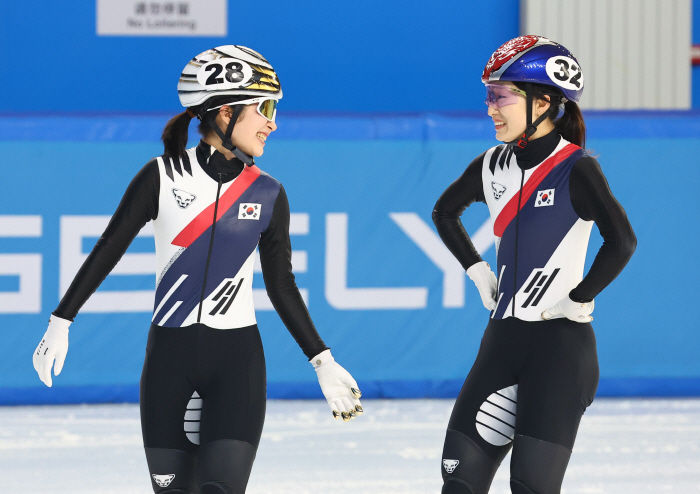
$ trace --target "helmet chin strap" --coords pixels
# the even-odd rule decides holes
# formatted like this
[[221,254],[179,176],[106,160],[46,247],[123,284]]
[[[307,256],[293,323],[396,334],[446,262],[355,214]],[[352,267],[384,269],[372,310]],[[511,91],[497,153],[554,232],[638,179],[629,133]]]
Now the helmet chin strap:
[[236,122],[233,118],[230,120],[225,133],[221,131],[221,130],[216,122],[216,112],[208,112],[207,116],[207,120],[209,124],[222,141],[222,146],[232,154],[230,158],[226,155],[227,159],[232,159],[234,156],[250,167],[255,164],[254,158],[234,146],[231,140],[232,131]]
[[510,144],[516,145],[523,150],[527,145],[531,136],[536,132],[539,124],[545,120],[547,116],[547,112],[545,112],[536,120],[532,123],[532,106],[533,102],[532,93],[532,84],[528,82],[526,85],[526,104],[527,124],[526,129],[522,136],[516,141],[512,141]]

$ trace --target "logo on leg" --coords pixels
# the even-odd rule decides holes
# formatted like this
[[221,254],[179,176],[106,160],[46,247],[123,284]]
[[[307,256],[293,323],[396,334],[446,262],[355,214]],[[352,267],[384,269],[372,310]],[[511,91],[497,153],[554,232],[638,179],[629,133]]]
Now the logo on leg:
[[202,400],[199,394],[195,390],[188,403],[184,418],[184,429],[187,439],[194,444],[199,445],[200,441],[200,437],[199,433],[200,429],[200,420],[201,416]]
[[514,428],[516,415],[517,395],[518,384],[494,392],[481,404],[480,409],[476,416],[476,429],[480,436],[487,442],[496,446],[503,446],[511,442],[514,436]]
[[157,485],[161,487],[166,487],[170,485],[175,476],[175,474],[171,474],[163,475],[152,474],[152,477]]
[[450,474],[454,472],[459,463],[459,460],[449,459],[443,459],[443,466],[448,474]]

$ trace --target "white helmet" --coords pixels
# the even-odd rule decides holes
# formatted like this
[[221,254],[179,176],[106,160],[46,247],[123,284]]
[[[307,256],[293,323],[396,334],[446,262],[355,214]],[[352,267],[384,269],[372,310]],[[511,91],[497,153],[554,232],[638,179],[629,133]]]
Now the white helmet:
[[277,99],[282,99],[281,86],[276,73],[267,60],[259,53],[246,47],[238,45],[227,45],[214,48],[201,53],[195,57],[185,66],[180,77],[177,88],[180,101],[183,106],[188,108],[197,106],[214,97],[233,95],[253,98],[262,96]]

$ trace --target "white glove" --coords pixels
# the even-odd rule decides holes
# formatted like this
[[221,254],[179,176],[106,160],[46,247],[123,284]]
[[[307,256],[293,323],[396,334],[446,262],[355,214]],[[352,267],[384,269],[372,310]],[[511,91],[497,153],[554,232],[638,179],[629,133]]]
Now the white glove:
[[571,300],[568,295],[561,300],[553,307],[542,312],[541,317],[546,320],[565,317],[570,320],[581,323],[587,323],[592,321],[594,317],[590,316],[594,309],[594,301],[588,302],[576,302]]
[[497,297],[498,284],[496,276],[490,267],[488,263],[484,261],[479,261],[466,270],[467,274],[475,284],[481,297],[484,307],[490,311],[494,311],[497,305],[496,299]]
[[69,327],[72,322],[53,315],[50,318],[48,328],[33,355],[33,365],[40,378],[48,387],[52,387],[51,369],[53,365],[54,373],[58,377],[63,367],[68,349],[68,339]]
[[362,414],[363,410],[359,400],[361,393],[356,382],[348,372],[336,362],[331,354],[330,350],[325,350],[311,359],[311,363],[316,371],[322,391],[331,409],[335,419],[342,417],[343,421],[348,421]]

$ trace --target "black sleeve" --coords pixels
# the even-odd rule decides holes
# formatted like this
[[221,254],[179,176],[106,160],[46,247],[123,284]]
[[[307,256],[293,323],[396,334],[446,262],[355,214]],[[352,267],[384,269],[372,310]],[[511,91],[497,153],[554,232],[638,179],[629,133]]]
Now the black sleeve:
[[290,211],[287,197],[284,188],[280,185],[280,191],[274,205],[271,221],[267,228],[261,235],[259,246],[260,257],[264,280],[269,298],[283,322],[306,356],[310,359],[328,348],[322,340],[315,327],[296,285],[291,263],[291,243],[289,234]]
[[475,202],[485,203],[482,181],[482,168],[485,152],[472,162],[461,176],[446,189],[436,203],[432,215],[432,219],[443,242],[459,262],[465,270],[481,260],[461,222],[460,217],[466,208]]
[[575,211],[582,219],[595,222],[604,241],[589,271],[579,285],[570,292],[570,298],[575,301],[586,302],[593,300],[607,285],[613,281],[626,265],[635,250],[637,241],[625,211],[613,195],[598,162],[593,157],[583,157],[575,164],[571,172],[569,185],[571,201]]
[[121,258],[142,227],[150,220],[156,219],[158,212],[158,201],[160,182],[157,160],[153,159],[140,170],[131,182],[107,227],[78,272],[53,314],[64,319],[73,320],[82,306],[95,291]]

